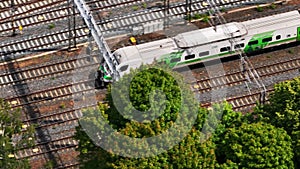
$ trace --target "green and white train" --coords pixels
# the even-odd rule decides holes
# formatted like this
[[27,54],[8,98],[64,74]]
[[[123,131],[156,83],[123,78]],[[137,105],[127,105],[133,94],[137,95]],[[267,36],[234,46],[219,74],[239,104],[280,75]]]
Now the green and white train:
[[[267,48],[296,41],[300,41],[300,15],[299,11],[292,11],[290,12],[284,13],[257,19],[250,20],[243,22],[234,22],[216,26],[215,28],[211,27],[183,33],[179,34],[173,38],[169,38],[133,46],[129,46],[118,49],[113,53],[119,60],[120,64],[116,67],[121,76],[129,72],[131,68],[136,68],[144,64],[150,64],[155,61],[167,63],[170,67],[175,68],[218,58],[227,57],[236,54],[238,49],[240,49],[247,53]],[[105,71],[107,66],[105,64],[101,66],[102,75],[104,75],[103,80],[108,83],[112,79],[108,72]],[[234,43],[230,42],[228,34],[234,39]]]

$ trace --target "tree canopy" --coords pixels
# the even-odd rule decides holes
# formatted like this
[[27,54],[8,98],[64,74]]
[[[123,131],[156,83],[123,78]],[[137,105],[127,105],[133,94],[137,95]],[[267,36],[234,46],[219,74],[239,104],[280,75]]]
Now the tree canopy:
[[294,159],[296,168],[300,168],[300,78],[295,78],[295,79],[277,84],[274,86],[275,90],[271,95],[269,100],[269,104],[259,106],[255,113],[259,116],[262,116],[263,120],[277,127],[284,128],[291,137],[293,141],[293,147],[295,155]]
[[276,128],[269,124],[261,122],[251,124],[243,123],[241,126],[228,129],[222,142],[222,146],[221,151],[224,151],[226,161],[230,161],[236,164],[241,168],[259,168],[263,169],[268,168],[284,168],[289,169],[294,167],[292,158],[293,158],[292,144],[290,136],[284,130],[280,128]]
[[21,117],[20,109],[11,109],[10,105],[2,99],[0,99],[0,156],[0,168],[3,169],[7,168],[8,169],[16,168],[17,169],[25,169],[30,168],[28,161],[25,159],[17,159],[16,156],[17,153],[23,151],[20,149],[31,147],[34,142],[34,130],[33,126],[29,126],[22,124]]
[[[126,75],[109,88],[107,97],[110,107],[101,104],[97,110],[88,109],[84,113],[84,117],[79,124],[89,124],[92,126],[97,126],[98,130],[103,130],[104,126],[99,118],[99,115],[104,116],[112,127],[121,134],[135,138],[149,138],[161,135],[171,128],[178,126],[174,132],[179,133],[184,132],[185,126],[176,124],[178,117],[186,125],[190,125],[191,127],[183,138],[174,147],[155,156],[139,158],[132,158],[117,156],[112,152],[106,151],[96,145],[95,141],[92,141],[85,132],[84,126],[78,127],[75,138],[79,140],[79,145],[78,149],[81,153],[82,168],[95,167],[100,165],[97,161],[102,160],[106,163],[101,162],[102,168],[130,168],[205,168],[207,167],[212,168],[215,164],[214,144],[211,139],[203,143],[200,141],[201,134],[200,130],[204,122],[207,112],[205,109],[199,109],[199,105],[195,99],[193,94],[190,90],[188,85],[183,82],[183,77],[167,68],[150,68],[146,65],[140,69],[130,72],[135,76]],[[156,147],[152,151],[160,151],[163,146],[163,143],[167,144],[169,140],[174,134],[170,134],[163,138],[159,138]],[[129,120],[129,119],[137,116],[132,113],[135,109],[141,111],[143,121]],[[123,112],[120,112],[118,106],[121,101]],[[126,91],[129,87],[129,96],[126,96]],[[131,144],[124,141],[122,146]],[[193,118],[191,112],[196,112]],[[102,141],[109,141],[102,137]],[[144,143],[149,145],[149,149],[151,142]],[[119,97],[113,99],[113,95]],[[155,120],[147,120],[147,118],[153,119]],[[163,112],[159,112],[162,108]]]
[[[83,117],[80,121],[80,125],[76,130],[75,138],[80,141],[77,149],[80,153],[81,168],[113,168],[117,169],[140,168],[156,169],[161,168],[173,169],[188,168],[215,168],[219,169],[248,168],[291,168],[295,166],[292,160],[294,154],[292,142],[297,140],[295,136],[298,123],[296,113],[292,113],[290,109],[297,113],[298,107],[292,104],[298,104],[299,90],[294,83],[289,85],[292,87],[277,87],[269,105],[258,107],[254,114],[244,115],[240,112],[235,112],[228,103],[216,104],[209,109],[201,108],[195,99],[193,94],[178,73],[173,72],[166,68],[152,68],[148,66],[142,66],[141,70],[134,70],[128,75],[123,76],[120,80],[109,88],[107,98],[108,104],[99,104],[98,109],[86,109],[83,113]],[[162,151],[167,143],[172,143],[172,137],[179,137],[175,133],[182,133],[188,131],[178,143]],[[293,124],[283,125],[289,121],[284,118],[272,119],[282,112],[287,116],[293,118]],[[155,140],[155,147],[151,146],[153,142],[146,139],[162,135],[170,130],[175,132]],[[140,152],[135,150],[159,152],[157,155],[138,157]],[[283,95],[280,99],[276,99],[276,90],[280,91],[287,88],[290,94],[278,92]],[[120,136],[126,136],[143,140],[144,142],[126,140]],[[118,137],[111,137],[112,133],[104,134],[109,126]],[[187,126],[191,125],[191,128],[177,124],[178,119]],[[283,100],[293,105],[289,106],[279,103]],[[134,158],[124,155],[126,153],[133,154]],[[102,148],[111,143],[110,149]],[[196,112],[195,118],[190,112]],[[278,108],[271,107],[278,103]]]

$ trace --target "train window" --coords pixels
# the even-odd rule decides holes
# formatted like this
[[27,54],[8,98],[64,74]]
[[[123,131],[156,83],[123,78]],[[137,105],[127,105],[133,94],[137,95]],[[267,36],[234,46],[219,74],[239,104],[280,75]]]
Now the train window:
[[253,40],[255,41],[251,41],[247,44],[250,45],[254,45],[258,44],[258,40]]
[[199,53],[199,57],[200,57],[204,56],[209,55],[209,51],[204,51],[206,52],[201,52]]
[[125,65],[123,66],[118,69],[122,72],[127,70],[128,69],[128,65]]
[[242,44],[238,44],[234,46],[235,49],[242,48],[244,47],[244,43],[240,43]]
[[178,62],[182,59],[179,57],[177,58],[172,58],[170,61],[171,63],[176,62]]
[[281,35],[277,35],[276,37],[276,41],[277,40],[281,39]]
[[261,41],[264,43],[272,41],[272,37],[267,37],[269,38],[265,38]]
[[291,35],[289,34],[287,35],[288,39]]
[[195,58],[195,54],[191,54],[193,55],[189,55],[185,56],[185,60],[187,60]]
[[220,53],[221,52],[229,51],[230,49],[230,47],[228,46],[226,47],[224,47],[220,49]]

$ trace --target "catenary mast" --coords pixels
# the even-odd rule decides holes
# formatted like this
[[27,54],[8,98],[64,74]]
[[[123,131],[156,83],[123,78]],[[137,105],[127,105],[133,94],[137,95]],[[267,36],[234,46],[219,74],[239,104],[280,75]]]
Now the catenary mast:
[[93,37],[99,49],[100,53],[102,55],[105,62],[103,63],[107,65],[109,70],[107,70],[112,76],[114,81],[119,79],[119,73],[116,68],[117,65],[119,64],[117,58],[112,54],[110,49],[105,40],[103,34],[100,29],[92,15],[90,10],[88,6],[86,4],[84,0],[74,0],[74,2],[81,16],[84,20],[89,29],[90,33]]

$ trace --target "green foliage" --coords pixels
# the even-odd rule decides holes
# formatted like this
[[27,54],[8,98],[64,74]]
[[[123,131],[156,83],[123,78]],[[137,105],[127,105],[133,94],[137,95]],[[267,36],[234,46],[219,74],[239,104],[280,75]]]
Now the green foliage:
[[277,127],[284,128],[291,137],[293,141],[294,150],[295,156],[294,161],[295,159],[295,166],[300,166],[300,140],[299,142],[300,134],[300,78],[295,78],[294,80],[283,82],[279,84],[275,85],[275,91],[271,94],[270,99],[270,103],[262,106],[262,105],[257,108],[255,112],[258,116],[262,116],[262,120],[268,122]]
[[210,19],[208,14],[201,14],[197,13],[193,15],[189,14],[187,16],[186,15],[184,19],[187,20],[188,20],[195,19],[193,20],[202,19],[200,20],[207,23],[209,20]]
[[288,52],[290,54],[294,54],[294,51],[291,49],[289,49]]
[[[284,85],[276,85],[275,92],[271,97],[269,105],[258,105],[254,113],[243,115],[239,112],[234,111],[229,103],[217,104],[208,109],[193,107],[199,104],[193,99],[193,95],[181,76],[167,68],[154,68],[150,66],[143,66],[137,70],[132,70],[130,74],[123,76],[119,81],[108,88],[107,100],[110,105],[99,104],[99,109],[86,109],[80,123],[92,129],[87,135],[86,130],[80,126],[76,128],[75,138],[80,141],[77,149],[80,153],[81,168],[127,169],[144,168],[154,169],[161,168],[173,169],[198,168],[218,168],[222,169],[253,168],[292,168],[298,164],[293,164],[293,148],[296,155],[299,151],[300,144],[299,117],[299,96],[300,91],[299,79]],[[181,141],[169,150],[155,156],[140,158],[132,158],[122,157],[115,154],[115,149],[124,153],[129,151],[117,148],[124,147],[130,149],[128,140],[117,142],[103,135],[107,122],[118,134],[140,139],[161,135],[173,127],[178,118],[182,118],[185,123],[190,123],[188,113],[183,113],[196,110],[197,118],[191,130]],[[134,110],[141,110],[141,117],[150,117],[156,119],[152,121],[145,120],[141,122],[130,120],[134,115]],[[101,137],[101,143],[113,143],[113,148],[107,151],[98,146],[100,143],[88,137]],[[142,145],[134,144],[136,149],[159,151],[158,147],[150,147],[149,141]],[[165,143],[170,143],[167,137],[157,141],[158,145]],[[123,113],[118,111],[119,103],[122,103]],[[182,132],[182,128],[176,128],[176,132]],[[163,114],[158,112],[163,106]],[[129,89],[129,95],[124,95]],[[166,99],[161,101],[162,97]],[[185,104],[181,104],[183,100]]]
[[[84,111],[84,116],[80,122],[82,125],[84,123],[97,128],[100,135],[103,130],[104,126],[100,120],[99,115],[103,116],[112,127],[121,134],[137,138],[145,138],[158,135],[173,126],[175,120],[179,117],[185,119],[187,124],[189,119],[185,115],[186,113],[179,114],[179,110],[183,110],[183,112],[196,111],[192,109],[198,107],[198,103],[193,99],[194,97],[188,86],[185,85],[181,76],[166,68],[149,68],[149,66],[142,66],[141,70],[134,70],[128,75],[123,76],[120,80],[112,85],[108,90],[108,94],[107,99],[109,103],[110,107],[103,105],[99,105],[99,110],[88,109]],[[168,151],[153,157],[143,158],[127,158],[118,156],[109,151],[108,152],[96,146],[81,127],[77,127],[75,138],[80,141],[77,149],[80,153],[80,160],[83,168],[113,168],[213,168],[215,164],[214,144],[211,140],[201,143],[201,134],[199,129],[201,129],[204,121],[206,111],[203,108],[195,112],[199,112],[196,121],[195,126],[181,142]],[[113,89],[118,89],[115,94],[121,101],[126,103],[123,111],[129,114],[135,108],[142,111],[153,110],[150,114],[155,113],[162,104],[155,101],[154,97],[160,97],[163,92],[166,99],[164,111],[160,116],[151,122],[147,121],[143,123],[135,121],[129,121],[120,114],[114,104],[119,102],[112,99],[112,93]],[[124,94],[129,86],[129,95],[131,104],[128,104]],[[182,98],[187,98],[185,104],[181,104]],[[94,137],[93,134],[97,131],[89,133],[89,136]],[[108,142],[113,141],[107,139],[102,142]],[[158,141],[158,143],[169,141],[167,140]],[[131,85],[124,85],[129,81]],[[134,79],[129,78],[134,74]],[[124,141],[123,146],[128,145]],[[180,133],[180,128],[176,131]],[[152,106],[153,104],[159,106]]]
[[56,24],[52,23],[48,25],[48,29],[54,29],[55,27],[55,25]]
[[230,128],[226,133],[223,142],[222,150],[225,155],[226,160],[229,160],[236,164],[241,168],[262,168],[260,169],[269,168],[287,168],[285,169],[293,168],[293,163],[292,159],[293,157],[291,137],[281,128],[276,128],[272,125],[260,122],[261,123],[254,123],[250,124],[244,123],[238,127]]
[[220,10],[222,12],[226,12],[226,10],[223,6]]
[[191,20],[192,19],[192,15],[191,14],[187,14],[184,18],[186,20]]
[[132,10],[137,11],[139,8],[139,6],[135,5],[133,7],[132,5]]
[[145,8],[143,9],[147,8],[147,3],[143,2],[142,4],[142,8]]
[[21,149],[28,148],[32,147],[34,143],[34,126],[26,126],[22,124],[21,117],[20,109],[16,110],[12,109],[10,105],[2,99],[0,99],[0,156],[0,168],[16,168],[25,169],[30,168],[29,164],[27,159],[22,160],[18,159],[17,161],[16,156],[17,152],[24,153]]
[[140,168],[149,168],[158,169],[162,168],[177,169],[183,169],[206,168],[215,168],[216,162],[214,151],[214,143],[210,140],[205,141],[207,142],[201,143],[200,140],[200,132],[198,131],[192,130],[190,134],[183,140],[177,145],[167,152],[166,152],[154,157],[133,159],[135,158],[121,158],[117,160],[112,164],[113,168],[118,169],[133,168],[131,169]]
[[[214,121],[214,124],[211,123],[210,126],[214,128],[215,128],[214,135],[214,141],[215,143],[219,143],[222,139],[224,133],[228,128],[237,127],[248,121],[240,112],[236,112],[232,110],[232,106],[226,102],[223,102],[225,103],[213,105],[212,109],[209,114],[208,116],[214,117],[215,119],[216,120],[211,120],[209,121]],[[218,120],[216,119],[220,119],[220,123]]]
[[53,169],[55,165],[54,163],[56,162],[49,160],[51,161],[47,161],[44,165],[43,168],[46,169]]
[[194,19],[200,19],[201,17],[201,15],[197,13],[191,18]]
[[208,15],[202,15],[202,20],[203,22],[208,23],[209,19],[210,19]]
[[65,103],[61,103],[60,107],[61,109],[65,109],[66,107]]
[[263,7],[259,6],[257,6],[256,9],[258,12],[262,12],[263,11]]
[[271,9],[275,9],[277,7],[276,4],[272,3],[269,7]]

